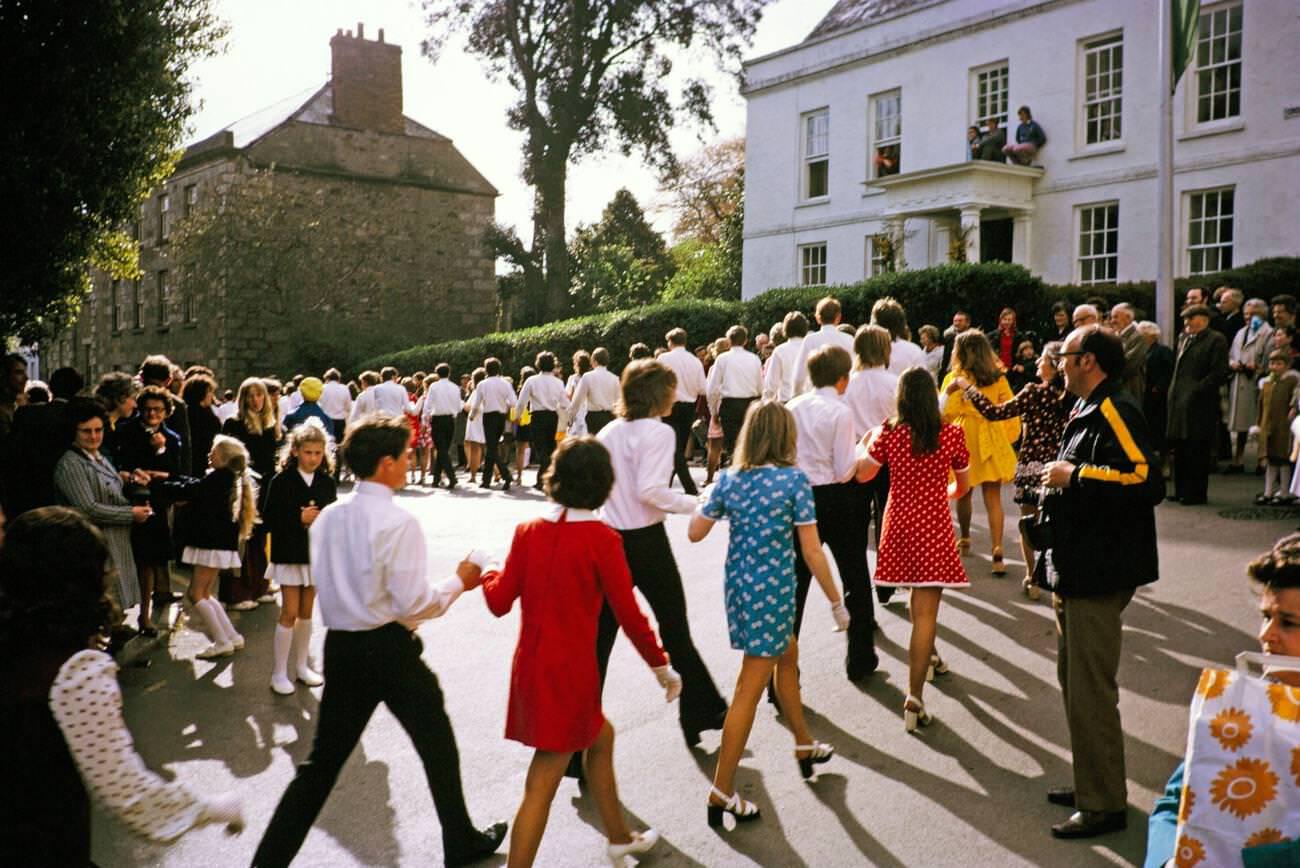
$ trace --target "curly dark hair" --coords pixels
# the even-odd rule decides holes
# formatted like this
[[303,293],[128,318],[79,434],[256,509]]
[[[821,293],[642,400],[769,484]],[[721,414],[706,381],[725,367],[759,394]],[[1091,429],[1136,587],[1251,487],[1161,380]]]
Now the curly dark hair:
[[8,525],[0,555],[0,653],[7,657],[46,650],[73,651],[87,647],[93,638],[107,635],[115,610],[105,591],[110,562],[107,545],[101,532],[76,510],[57,506],[28,510]]
[[594,510],[605,502],[613,485],[614,475],[608,449],[593,436],[567,437],[556,450],[544,481],[546,493],[554,501],[569,508]]
[[1247,567],[1247,574],[1249,578],[1266,588],[1273,591],[1300,588],[1300,533],[1292,533],[1278,540],[1270,551],[1255,558]]

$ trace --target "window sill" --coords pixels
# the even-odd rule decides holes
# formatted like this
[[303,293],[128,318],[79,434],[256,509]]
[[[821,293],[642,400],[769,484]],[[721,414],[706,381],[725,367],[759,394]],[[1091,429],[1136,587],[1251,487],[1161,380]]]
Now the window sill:
[[1101,156],[1125,152],[1126,144],[1122,141],[1109,142],[1083,148],[1068,156],[1066,160],[1071,162]]
[[883,187],[874,186],[875,179],[870,179],[862,182],[864,189],[861,195],[865,198],[884,195],[886,191]]
[[1191,130],[1182,133],[1177,136],[1177,141],[1184,141],[1223,134],[1244,131],[1246,127],[1245,121],[1239,118],[1202,125],[1199,125]]
[[131,334],[136,335],[141,335],[145,333],[145,328],[141,327],[136,327],[131,329]]
[[820,197],[805,199],[798,203],[795,207],[798,208],[806,208],[819,206],[829,204],[830,200],[829,195]]

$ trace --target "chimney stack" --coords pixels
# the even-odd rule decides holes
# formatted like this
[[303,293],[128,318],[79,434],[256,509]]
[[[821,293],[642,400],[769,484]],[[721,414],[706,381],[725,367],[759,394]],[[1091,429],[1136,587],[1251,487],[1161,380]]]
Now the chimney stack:
[[401,47],[383,42],[383,30],[378,42],[365,41],[363,23],[358,23],[355,38],[351,32],[341,31],[331,38],[333,109],[335,121],[341,125],[393,134],[403,134],[405,128],[402,102]]

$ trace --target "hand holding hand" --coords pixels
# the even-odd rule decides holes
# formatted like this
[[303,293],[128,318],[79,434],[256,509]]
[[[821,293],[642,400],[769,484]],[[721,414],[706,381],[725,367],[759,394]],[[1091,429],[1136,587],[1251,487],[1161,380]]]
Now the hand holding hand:
[[652,668],[659,683],[665,690],[666,702],[671,703],[680,696],[682,688],[682,681],[680,676],[671,666],[667,665]]
[[844,604],[843,598],[833,603],[831,607],[831,612],[835,625],[834,632],[842,632],[847,630],[850,624],[850,614]]
[[162,451],[166,445],[166,439],[161,431],[155,431],[152,435],[150,440],[151,444],[155,450]]
[[466,591],[471,590],[477,587],[481,584],[482,570],[480,567],[468,560],[463,560],[457,565],[456,574],[461,580]]
[[1061,489],[1069,488],[1076,465],[1065,461],[1053,461],[1044,468],[1042,475],[1042,481],[1044,486]]
[[151,483],[152,477],[149,471],[141,469],[137,469],[131,472],[131,481],[137,484],[147,486]]
[[139,524],[144,522],[150,518],[153,514],[152,508],[148,505],[132,506],[132,519],[133,523]]
[[965,391],[970,387],[970,383],[965,378],[958,376],[960,377],[955,377],[953,382],[950,386],[948,391],[951,393],[955,391]]

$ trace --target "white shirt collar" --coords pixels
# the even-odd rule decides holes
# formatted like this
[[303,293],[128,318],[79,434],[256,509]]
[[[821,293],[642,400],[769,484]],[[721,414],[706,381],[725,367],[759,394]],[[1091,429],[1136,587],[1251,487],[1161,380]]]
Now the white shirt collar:
[[369,481],[359,481],[355,489],[356,495],[363,495],[375,497],[380,497],[391,500],[394,492],[390,487],[381,483]]
[[816,394],[829,400],[836,401],[840,400],[840,396],[835,387],[833,386],[819,387],[815,391]]
[[558,522],[567,510],[566,522],[570,523],[583,522],[597,522],[602,521],[592,510],[569,508],[559,504],[552,504],[542,516],[543,520],[550,522]]

